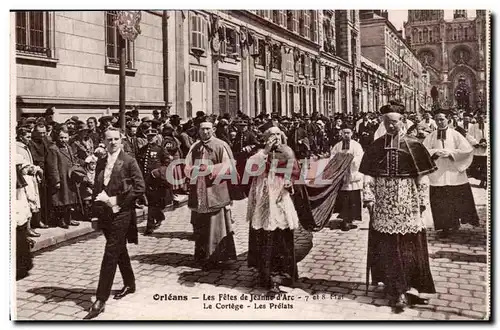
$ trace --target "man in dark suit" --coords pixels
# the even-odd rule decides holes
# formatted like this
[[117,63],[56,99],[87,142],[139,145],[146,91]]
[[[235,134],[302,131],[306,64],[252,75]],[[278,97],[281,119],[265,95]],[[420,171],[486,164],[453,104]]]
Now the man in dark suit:
[[126,246],[127,242],[138,244],[138,235],[135,210],[135,200],[145,192],[145,183],[139,167],[135,159],[126,154],[122,149],[122,139],[119,129],[109,128],[104,134],[104,141],[108,153],[107,157],[99,161],[97,165],[94,194],[96,215],[99,221],[99,226],[103,231],[106,238],[106,245],[101,267],[97,291],[96,300],[85,319],[90,319],[94,318],[104,311],[105,304],[110,295],[117,267],[118,265],[123,278],[124,286],[119,293],[115,295],[113,299],[120,299],[136,291],[135,279]]

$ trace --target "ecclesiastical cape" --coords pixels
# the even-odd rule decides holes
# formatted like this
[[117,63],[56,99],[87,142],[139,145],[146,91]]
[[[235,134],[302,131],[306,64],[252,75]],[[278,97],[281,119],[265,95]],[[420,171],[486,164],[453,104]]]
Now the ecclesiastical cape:
[[[312,231],[319,231],[327,224],[334,210],[334,207],[337,196],[344,182],[345,175],[348,175],[353,156],[350,154],[338,153],[330,160],[321,173],[315,173],[310,183],[302,184],[298,183],[294,185],[295,194],[293,195],[293,199],[300,223],[305,230]],[[321,183],[321,181],[329,181],[328,184]]]
[[359,172],[374,177],[416,177],[434,172],[437,168],[433,160],[432,161],[428,151],[418,140],[407,136],[400,137],[398,142],[394,143],[394,138],[387,134],[374,141],[374,143],[365,150],[365,153],[360,165]]

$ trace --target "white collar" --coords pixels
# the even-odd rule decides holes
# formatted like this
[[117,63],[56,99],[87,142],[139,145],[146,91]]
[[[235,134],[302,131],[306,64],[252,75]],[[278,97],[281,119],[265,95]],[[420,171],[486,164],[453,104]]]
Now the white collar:
[[120,147],[118,150],[113,153],[109,153],[108,151],[108,158],[117,158],[117,157],[119,154],[121,150]]

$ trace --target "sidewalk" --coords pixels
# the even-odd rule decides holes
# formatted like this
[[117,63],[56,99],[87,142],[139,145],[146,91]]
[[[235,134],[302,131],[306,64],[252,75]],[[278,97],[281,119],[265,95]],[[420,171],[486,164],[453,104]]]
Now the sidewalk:
[[[63,243],[69,240],[89,234],[95,231],[92,227],[92,222],[80,222],[80,226],[71,226],[67,229],[65,229],[58,227],[43,229],[36,229],[37,232],[42,236],[32,239],[36,242],[31,252],[34,252]],[[147,221],[147,206],[142,209],[137,209],[136,211],[138,224]],[[185,200],[181,200],[177,208],[184,206],[187,202],[187,195]],[[167,207],[164,211],[173,211],[174,207]]]

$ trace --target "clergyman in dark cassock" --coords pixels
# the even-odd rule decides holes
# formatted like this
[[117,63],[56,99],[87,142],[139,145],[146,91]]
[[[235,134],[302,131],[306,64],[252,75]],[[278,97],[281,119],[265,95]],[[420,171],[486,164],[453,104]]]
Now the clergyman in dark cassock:
[[[192,145],[186,157],[185,175],[190,179],[188,205],[192,212],[191,221],[193,227],[195,242],[195,248],[194,257],[195,261],[202,263],[205,269],[214,268],[220,262],[236,259],[236,253],[230,206],[232,202],[229,190],[231,183],[225,180],[218,180],[218,173],[226,168],[237,176],[235,166],[228,166],[234,158],[231,149],[227,143],[213,136],[213,123],[207,119],[200,119],[199,134],[201,138]],[[206,172],[211,174],[202,176]]]
[[405,135],[400,113],[405,109],[395,105],[387,105],[381,108],[381,112],[384,116],[385,133],[366,149],[358,171],[365,175],[365,185],[362,197],[371,214],[368,248],[367,270],[372,276],[372,283],[383,282],[395,308],[402,309],[419,297],[407,293],[412,287],[422,293],[435,293],[435,288],[430,268],[425,224],[422,217],[428,195],[428,175],[438,169],[425,147],[415,139]]

